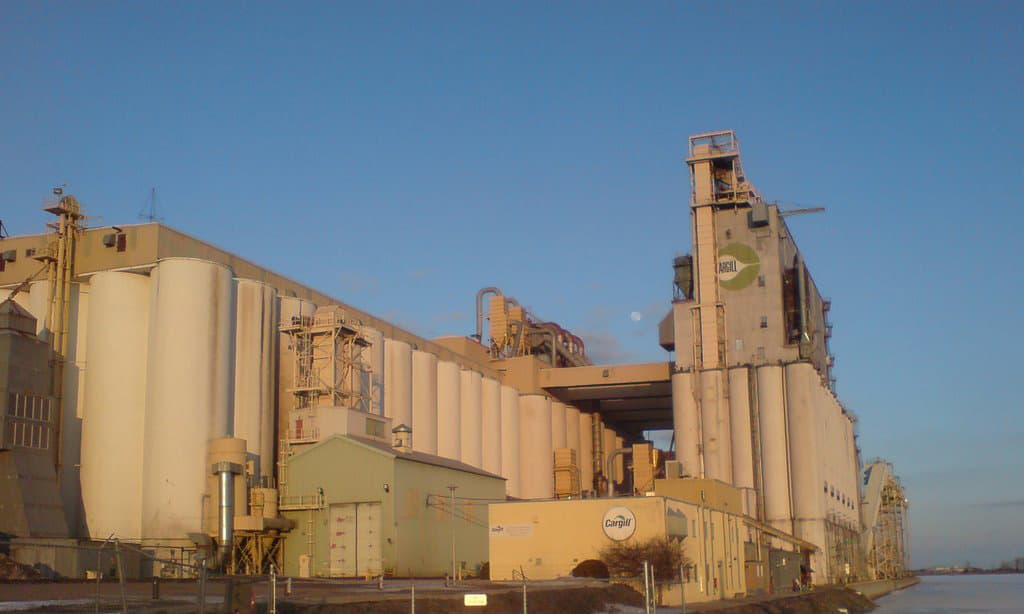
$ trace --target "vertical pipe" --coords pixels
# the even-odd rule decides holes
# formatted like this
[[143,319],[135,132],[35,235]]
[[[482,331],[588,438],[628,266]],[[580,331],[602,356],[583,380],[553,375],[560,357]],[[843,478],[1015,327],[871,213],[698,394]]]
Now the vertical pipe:
[[701,401],[701,414],[702,438],[704,457],[705,477],[732,483],[732,466],[729,415],[725,370],[715,370],[701,371],[700,384],[702,388]]

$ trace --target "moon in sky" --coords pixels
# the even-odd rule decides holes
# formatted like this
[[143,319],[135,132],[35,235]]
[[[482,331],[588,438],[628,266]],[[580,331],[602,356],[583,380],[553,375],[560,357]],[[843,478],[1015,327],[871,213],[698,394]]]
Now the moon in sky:
[[630,319],[635,322],[639,322],[642,318],[643,317],[641,313],[637,311],[632,311],[630,315]]

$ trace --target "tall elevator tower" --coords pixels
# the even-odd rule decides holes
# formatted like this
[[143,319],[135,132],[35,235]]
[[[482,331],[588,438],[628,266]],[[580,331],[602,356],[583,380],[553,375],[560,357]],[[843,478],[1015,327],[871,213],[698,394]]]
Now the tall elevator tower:
[[765,202],[746,176],[734,131],[719,131],[690,136],[687,161],[690,177],[690,205],[693,255],[674,260],[676,286],[671,317],[671,341],[663,344],[676,352],[672,378],[673,418],[677,457],[686,475],[723,481],[742,489],[746,514],[819,546],[822,573],[828,566],[829,533],[855,534],[860,528],[857,448],[854,437],[854,419],[835,398],[831,377],[829,304],[818,292],[784,218],[796,212],[780,212],[776,205]]

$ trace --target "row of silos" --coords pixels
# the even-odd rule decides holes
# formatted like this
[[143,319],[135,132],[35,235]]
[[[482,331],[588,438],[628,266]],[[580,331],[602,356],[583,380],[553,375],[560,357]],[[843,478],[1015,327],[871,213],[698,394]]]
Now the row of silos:
[[128,539],[181,540],[187,533],[209,530],[204,519],[209,510],[207,447],[211,439],[233,435],[246,441],[245,460],[256,477],[268,478],[273,475],[279,313],[291,312],[273,288],[259,282],[234,278],[229,267],[199,259],[173,258],[160,261],[148,274],[133,272],[99,272],[90,278],[89,328],[96,331],[86,351],[82,429],[81,485],[87,532],[93,537],[107,537],[112,533]]
[[[744,490],[746,512],[755,517],[759,512],[770,525],[820,544],[825,536],[825,519],[831,514],[855,523],[857,516],[856,457],[852,422],[811,363],[798,362],[785,365],[746,366],[697,372],[677,372],[672,375],[673,412],[677,457],[687,475],[721,480]],[[755,495],[760,485],[760,502]]]
[[[582,483],[588,488],[592,480],[591,416],[544,395],[534,394],[521,395],[519,391],[479,372],[439,358],[431,353],[413,348],[403,341],[384,339],[383,410],[394,426],[404,424],[412,429],[412,446],[414,451],[441,456],[506,477],[509,496],[525,498],[547,498],[553,496],[553,451],[558,448],[575,449]],[[609,430],[609,435],[614,446],[615,433]]]

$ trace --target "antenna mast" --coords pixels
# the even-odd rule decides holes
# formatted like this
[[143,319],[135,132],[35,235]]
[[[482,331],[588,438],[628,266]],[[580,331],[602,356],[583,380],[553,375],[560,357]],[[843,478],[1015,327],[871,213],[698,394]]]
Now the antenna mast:
[[155,186],[151,190],[147,205],[141,212],[140,210],[139,218],[150,223],[155,222],[163,221],[163,217],[158,215],[157,210],[157,200]]

